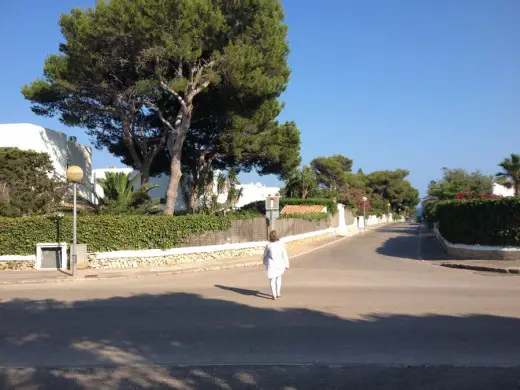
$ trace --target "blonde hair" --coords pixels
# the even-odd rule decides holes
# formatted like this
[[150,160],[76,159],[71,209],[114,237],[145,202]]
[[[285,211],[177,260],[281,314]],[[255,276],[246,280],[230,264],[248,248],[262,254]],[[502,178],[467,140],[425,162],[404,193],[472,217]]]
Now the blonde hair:
[[269,241],[271,242],[275,242],[279,241],[279,237],[277,232],[276,230],[272,230],[269,235]]

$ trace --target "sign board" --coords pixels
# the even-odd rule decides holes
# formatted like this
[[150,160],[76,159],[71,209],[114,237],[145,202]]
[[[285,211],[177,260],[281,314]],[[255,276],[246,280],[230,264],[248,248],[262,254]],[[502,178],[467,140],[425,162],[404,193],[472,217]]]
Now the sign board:
[[275,222],[273,221],[279,218],[279,210],[271,210],[266,212],[266,216],[269,220]]
[[268,198],[267,196],[265,203],[265,207],[266,211],[279,210],[279,197],[277,196],[269,196]]

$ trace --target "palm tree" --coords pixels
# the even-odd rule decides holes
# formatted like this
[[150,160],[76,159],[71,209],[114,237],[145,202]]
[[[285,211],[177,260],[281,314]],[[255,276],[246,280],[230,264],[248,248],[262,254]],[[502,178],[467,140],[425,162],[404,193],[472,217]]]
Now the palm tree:
[[514,187],[515,192],[515,196],[520,196],[520,154],[511,154],[511,157],[505,158],[499,165],[504,170],[495,175],[499,178],[498,182],[504,185],[509,188]]
[[156,205],[158,202],[149,198],[149,191],[159,186],[148,183],[141,184],[135,187],[140,180],[140,175],[138,174],[132,177],[132,174],[127,174],[120,172],[107,172],[104,179],[99,179],[98,183],[102,188],[104,192],[104,196],[102,200],[102,211],[109,213],[144,213],[149,211],[151,207]]

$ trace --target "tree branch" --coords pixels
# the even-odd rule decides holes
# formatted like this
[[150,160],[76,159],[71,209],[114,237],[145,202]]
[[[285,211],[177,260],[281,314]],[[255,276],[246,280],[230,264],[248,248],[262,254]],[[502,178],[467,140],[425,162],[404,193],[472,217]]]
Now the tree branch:
[[184,109],[186,109],[186,103],[182,96],[174,90],[168,86],[165,82],[161,80],[160,83],[161,87],[176,97],[179,102]]

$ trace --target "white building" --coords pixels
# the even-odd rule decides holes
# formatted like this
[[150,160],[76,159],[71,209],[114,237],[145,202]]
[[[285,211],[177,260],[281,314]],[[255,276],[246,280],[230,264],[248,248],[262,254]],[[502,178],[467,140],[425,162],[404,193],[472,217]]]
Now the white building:
[[28,123],[16,123],[14,124],[0,124],[0,147],[14,147],[24,150],[30,150],[49,154],[51,160],[58,178],[66,181],[66,172],[68,164],[80,166],[83,170],[84,176],[82,183],[78,189],[81,196],[91,201],[93,200],[92,181],[92,152],[89,146],[82,145],[77,142],[76,137],[69,137],[63,133],[44,128],[40,126]]
[[[237,185],[237,189],[242,189],[242,195],[237,203],[235,207],[240,208],[248,204],[253,202],[265,200],[266,197],[271,196],[278,195],[280,187],[267,187],[260,183],[252,183],[250,184]],[[107,172],[122,173],[136,175],[139,173],[128,167],[124,168],[109,167],[100,169],[94,169],[92,175],[92,184],[98,197],[100,198],[104,197],[103,190],[97,181],[104,178]],[[149,193],[152,198],[158,198],[162,199],[166,198],[166,192],[169,181],[169,175],[163,175],[150,178],[150,184],[158,186],[153,189]],[[188,209],[180,186],[175,209],[179,211],[183,211]],[[218,172],[215,172],[214,194],[218,195],[218,202],[222,204],[227,200],[227,193],[217,194],[216,192]]]
[[508,188],[503,185],[497,183],[493,183],[493,195],[501,196],[506,197],[513,197],[515,194],[514,188]]
[[280,189],[279,187],[267,187],[261,183],[249,183],[251,184],[238,185],[237,187],[242,189],[242,195],[235,207],[240,208],[246,205],[257,201],[261,201],[265,200],[269,196],[274,196],[279,195]]

